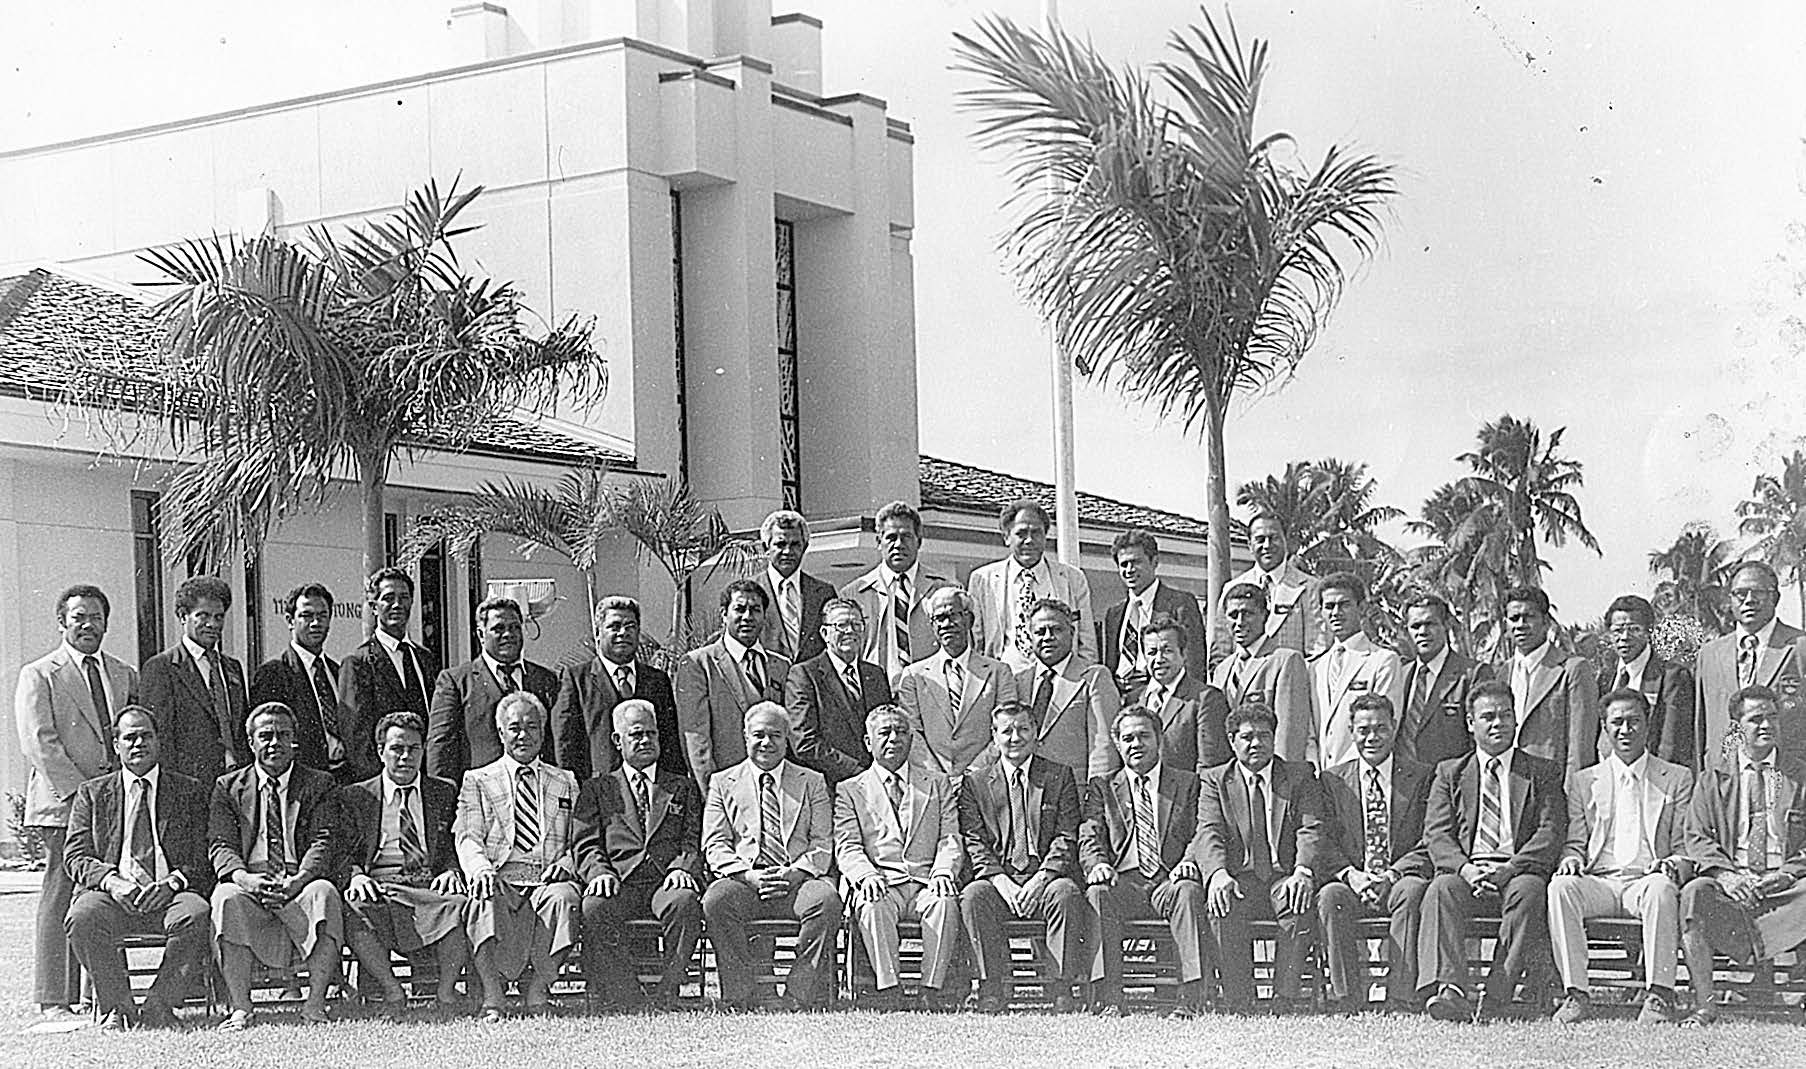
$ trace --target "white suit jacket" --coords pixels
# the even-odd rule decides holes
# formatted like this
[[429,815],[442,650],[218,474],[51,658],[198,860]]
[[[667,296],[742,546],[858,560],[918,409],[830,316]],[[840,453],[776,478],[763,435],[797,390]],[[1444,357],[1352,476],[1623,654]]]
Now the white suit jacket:
[[[980,567],[970,575],[967,585],[975,610],[973,645],[979,652],[1005,661],[1016,669],[1027,667],[1033,659],[1015,646],[1016,606],[1010,602],[1006,587],[1011,561],[1006,558]],[[1087,661],[1097,662],[1096,629],[1088,581],[1082,571],[1047,556],[1042,559],[1050,579],[1037,587],[1037,597],[1059,600],[1077,612],[1080,617],[1076,624],[1076,649]]]

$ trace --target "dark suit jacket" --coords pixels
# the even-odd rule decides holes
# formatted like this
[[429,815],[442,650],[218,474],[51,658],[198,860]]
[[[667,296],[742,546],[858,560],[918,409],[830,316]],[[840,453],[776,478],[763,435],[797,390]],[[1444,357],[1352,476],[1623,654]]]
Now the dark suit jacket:
[[[1714,876],[1722,872],[1743,870],[1735,861],[1737,838],[1741,829],[1737,805],[1741,764],[1734,760],[1714,763],[1697,776],[1692,794],[1685,838],[1686,855],[1698,866],[1700,875]],[[1782,813],[1786,839],[1782,849],[1783,862],[1780,869],[1798,879],[1806,879],[1806,761],[1776,753],[1771,760],[1771,775],[1777,777],[1774,808]]]
[[[1162,762],[1166,765],[1200,772],[1233,759],[1225,728],[1229,705],[1222,691],[1187,669],[1174,693],[1155,714],[1162,722]],[[1135,704],[1145,704],[1148,687],[1135,696]]]
[[[101,890],[106,876],[116,874],[125,834],[124,786],[120,772],[111,772],[82,783],[73,799],[64,854],[64,868],[76,887]],[[210,789],[198,781],[165,768],[159,773],[153,815],[156,838],[169,869],[181,872],[189,889],[204,898],[210,895],[216,878],[207,850],[207,805]]]
[[[1135,837],[1132,773],[1125,768],[1109,775],[1092,777],[1083,801],[1083,821],[1079,834],[1079,852],[1082,870],[1087,874],[1099,864],[1119,868]],[[1199,776],[1188,767],[1162,762],[1154,804],[1162,870],[1168,873],[1185,859],[1202,866],[1202,845],[1198,832]]]
[[207,784],[229,769],[250,764],[250,749],[244,730],[247,696],[244,669],[237,659],[221,653],[220,661],[226,680],[230,724],[220,725],[207,684],[185,645],[181,642],[145,661],[140,672],[141,699],[156,719],[163,766]]
[[[1388,826],[1390,852],[1389,867],[1401,875],[1434,876],[1434,872],[1424,840],[1425,813],[1435,770],[1394,753],[1390,784],[1391,798]],[[1319,778],[1325,801],[1326,836],[1333,848],[1334,858],[1319,875],[1327,883],[1345,868],[1363,868],[1366,854],[1365,829],[1366,764],[1358,757],[1333,768]]]
[[784,687],[784,700],[792,725],[791,753],[798,763],[822,773],[830,788],[871,766],[872,758],[864,740],[866,712],[894,701],[886,670],[865,660],[857,662],[861,691],[858,707],[827,652],[791,667]]
[[1437,678],[1431,682],[1427,701],[1414,708],[1409,697],[1414,694],[1418,675],[1426,670],[1422,662],[1414,659],[1407,666],[1405,683],[1406,707],[1401,716],[1397,747],[1399,752],[1432,770],[1442,761],[1472,752],[1475,746],[1466,719],[1466,696],[1476,683],[1493,678],[1493,668],[1451,649]]
[[[1528,873],[1548,877],[1553,873],[1566,837],[1567,807],[1562,766],[1517,749],[1507,779],[1511,798],[1512,856],[1499,880],[1500,886],[1515,875]],[[1470,859],[1479,816],[1481,759],[1478,753],[1439,764],[1434,776],[1425,819],[1425,838],[1429,856],[1438,872],[1457,873]]]
[[627,771],[622,768],[586,781],[582,786],[572,820],[579,877],[586,883],[604,873],[613,873],[625,881],[637,878],[660,883],[670,871],[684,871],[702,884],[703,866],[700,848],[702,833],[703,799],[688,771],[675,772],[656,765],[651,795],[650,837],[644,833],[645,821],[627,785]]
[[[762,645],[768,650],[785,655],[793,663],[814,657],[824,652],[825,646],[821,633],[824,606],[837,595],[833,586],[799,569],[798,576],[803,610],[799,635],[799,651],[787,650],[775,591],[770,584],[770,569],[761,569],[755,579],[770,600],[764,619]],[[873,626],[873,621],[866,619],[867,627]]]
[[[445,670],[438,675],[427,720],[426,769],[429,774],[459,783],[465,771],[487,765],[502,757],[502,748],[495,725],[495,708],[504,695],[501,683],[491,672],[486,661],[480,657],[457,667]],[[547,710],[554,708],[560,687],[555,672],[543,666],[522,660],[521,687],[538,697]],[[548,730],[541,754],[549,759],[553,750]]]
[[[247,868],[255,843],[262,834],[258,769],[253,766],[227,773],[215,782],[210,801],[208,826],[209,850],[217,878],[222,881]],[[331,775],[295,764],[289,779],[288,791],[298,810],[292,834],[293,848],[299,856],[297,869],[304,883],[319,878],[332,878],[338,859],[333,852],[340,816],[340,789]]]
[[[337,683],[341,727],[351,768],[347,774],[357,781],[377,774],[382,769],[376,754],[373,734],[375,725],[387,712],[412,711],[425,722],[429,719],[427,692],[410,693],[379,639],[373,634],[343,658]],[[410,641],[414,650],[423,687],[430,687],[438,672],[438,665],[429,652]]]
[[[1310,868],[1320,879],[1331,851],[1325,837],[1321,790],[1309,763],[1272,759],[1272,797],[1268,801],[1280,831],[1274,841],[1278,859],[1276,877],[1288,877],[1300,866]],[[1207,885],[1214,873],[1222,869],[1238,880],[1253,873],[1248,861],[1250,799],[1238,762],[1233,761],[1205,771],[1201,778],[1199,815],[1203,880]]]
[[[345,786],[340,797],[339,854],[341,861],[339,882],[346,885],[354,871],[367,872],[374,864],[382,843],[382,826],[384,786],[380,775]],[[421,832],[428,859],[429,874],[434,876],[459,868],[453,826],[457,811],[459,787],[449,781],[422,774],[416,781],[424,822]]]
[[[549,733],[555,764],[572,771],[580,783],[620,768],[621,758],[613,739],[612,712],[622,699],[608,670],[597,657],[560,670],[557,699],[552,706]],[[650,702],[655,708],[660,746],[659,768],[689,775],[689,765],[678,717],[671,677],[662,670],[637,660],[633,666],[636,698]]]
[[[1672,763],[1692,768],[1699,762],[1699,752],[1694,738],[1696,685],[1692,671],[1686,667],[1663,660],[1652,653],[1645,666],[1640,688],[1651,707],[1648,749],[1654,755]],[[1615,664],[1598,675],[1598,694],[1601,699],[1615,687],[1619,666]],[[1599,742],[1601,761],[1610,749],[1610,744],[1601,730]],[[1601,700],[1600,717],[1603,726],[1604,708]]]
[[[1079,791],[1071,769],[1036,755],[1026,765],[1029,819],[1037,848],[1032,852],[1040,870],[1084,882],[1077,868],[1077,840],[1082,811]],[[961,835],[975,879],[987,879],[997,874],[1027,878],[1032,872],[1013,872],[1008,865],[1006,840],[1009,821],[1009,802],[1002,761],[994,761],[987,770],[972,770],[959,780],[958,809]]]
[[[1186,631],[1185,661],[1188,674],[1201,681],[1209,678],[1208,635],[1196,598],[1162,580],[1153,602],[1154,615],[1171,615]],[[1125,593],[1124,600],[1106,609],[1103,620],[1098,626],[1098,647],[1102,652],[1101,664],[1113,674],[1117,671],[1121,650],[1121,633],[1128,600]]]
[[[265,661],[253,673],[250,688],[250,708],[268,701],[279,701],[289,706],[297,716],[296,762],[321,771],[332,771],[328,762],[323,723],[315,690],[306,673],[300,657],[290,644],[279,657]],[[326,671],[334,689],[340,672],[340,664],[326,657]],[[347,763],[337,774],[344,776],[349,775],[351,743],[344,735],[344,726],[339,725],[340,740],[346,743]],[[335,688],[334,693],[334,717],[338,714]]]

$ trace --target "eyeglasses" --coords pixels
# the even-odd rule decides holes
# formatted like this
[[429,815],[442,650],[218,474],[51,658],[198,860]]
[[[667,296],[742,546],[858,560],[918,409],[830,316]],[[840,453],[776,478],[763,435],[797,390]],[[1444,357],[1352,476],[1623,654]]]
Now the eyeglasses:
[[864,626],[862,622],[853,621],[851,622],[827,623],[823,624],[824,629],[835,632],[846,633],[861,631]]
[[1729,591],[1729,597],[1734,601],[1759,601],[1778,596],[1778,591],[1772,588],[1740,588]]

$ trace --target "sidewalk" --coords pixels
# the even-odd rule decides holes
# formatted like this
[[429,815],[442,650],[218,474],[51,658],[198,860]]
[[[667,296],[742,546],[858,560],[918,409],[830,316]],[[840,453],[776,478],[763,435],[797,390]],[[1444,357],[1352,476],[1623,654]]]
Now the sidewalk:
[[35,894],[40,890],[43,878],[43,871],[0,869],[0,895],[27,894]]

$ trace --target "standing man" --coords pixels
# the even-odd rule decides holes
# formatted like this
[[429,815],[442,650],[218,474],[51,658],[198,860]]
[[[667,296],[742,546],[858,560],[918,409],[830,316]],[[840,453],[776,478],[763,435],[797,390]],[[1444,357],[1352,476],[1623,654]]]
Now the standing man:
[[864,741],[864,722],[870,710],[891,704],[893,698],[885,669],[860,659],[864,646],[864,623],[858,603],[836,597],[822,608],[820,634],[824,649],[814,657],[790,668],[783,695],[792,723],[793,758],[800,764],[823,774],[829,789],[869,767],[872,759]]
[[1569,775],[1567,840],[1548,892],[1549,925],[1565,998],[1555,1014],[1557,1023],[1574,1024],[1589,1015],[1587,935],[1583,923],[1590,917],[1638,917],[1643,928],[1642,967],[1649,987],[1638,1020],[1643,1023],[1669,1022],[1674,1019],[1676,966],[1679,931],[1679,889],[1690,866],[1684,858],[1686,824],[1693,783],[1691,771],[1648,753],[1650,715],[1647,700],[1639,689],[1623,688],[1605,696],[1605,736],[1612,748],[1602,762]]
[[1167,920],[1179,959],[1181,989],[1170,1018],[1195,1018],[1203,1006],[1204,970],[1209,961],[1201,846],[1197,826],[1199,778],[1189,767],[1162,761],[1161,725],[1153,713],[1132,705],[1117,715],[1111,732],[1123,766],[1117,773],[1092,778],[1086,793],[1079,837],[1080,862],[1088,881],[1087,899],[1098,920],[1098,939],[1091,970],[1095,1004],[1107,1016],[1122,1015],[1123,926],[1126,921],[1156,917]]
[[732,1009],[752,1009],[754,1002],[754,980],[746,922],[761,918],[790,919],[800,923],[795,956],[784,985],[787,1009],[820,1009],[832,996],[834,944],[842,919],[842,902],[827,876],[833,857],[832,805],[822,775],[785,760],[790,730],[787,712],[774,702],[760,702],[748,709],[744,717],[745,760],[725,769],[710,781],[703,819],[703,846],[708,867],[716,876],[703,897],[703,909],[716,953],[723,1002]]
[[1227,582],[1225,590],[1242,583],[1261,589],[1269,610],[1264,622],[1262,635],[1273,648],[1289,648],[1309,657],[1325,648],[1326,638],[1314,589],[1315,579],[1296,565],[1282,524],[1275,516],[1257,513],[1250,521],[1248,527],[1249,548],[1254,558],[1253,567]]
[[866,745],[875,758],[871,767],[837,786],[835,808],[835,851],[854,921],[872,963],[877,993],[875,1009],[900,1009],[898,922],[904,919],[918,921],[922,929],[921,997],[925,1008],[932,1010],[958,1009],[958,1000],[945,990],[952,959],[961,938],[957,878],[964,861],[955,788],[947,776],[912,766],[910,755],[913,738],[907,715],[894,705],[882,705],[866,715]]
[[992,739],[996,757],[987,770],[967,773],[959,783],[958,810],[962,838],[972,874],[960,895],[961,916],[980,970],[976,1008],[979,1013],[1000,1014],[1009,1004],[1011,970],[1006,922],[1013,918],[1042,920],[1055,975],[1053,1008],[1056,1013],[1072,1013],[1081,1006],[1072,988],[1088,974],[1091,957],[1085,950],[1093,935],[1094,916],[1080,888],[1077,843],[1082,810],[1079,792],[1071,770],[1038,754],[1038,727],[1027,707],[999,707],[992,716]]
[[986,751],[991,735],[991,718],[995,709],[1015,705],[1019,698],[1014,674],[1008,665],[979,653],[971,647],[972,605],[970,596],[961,588],[947,585],[930,595],[927,608],[939,649],[934,655],[907,667],[897,685],[897,701],[910,720],[912,736],[920,741],[913,748],[912,760],[922,768],[959,778]]
[[[70,811],[67,870],[80,890],[67,914],[66,930],[76,954],[93,979],[96,1013],[103,1028],[114,1029],[134,1024],[151,1028],[175,1027],[174,1009],[185,1002],[200,964],[209,955],[212,932],[207,899],[215,879],[207,851],[206,816],[210,787],[160,768],[155,721],[147,709],[129,705],[122,709],[115,724],[113,746],[122,770],[88,780],[77,791]],[[161,962],[143,1006],[135,1010],[121,942],[127,934],[155,934],[167,939]]]
[[1517,745],[1524,753],[1556,763],[1567,773],[1594,764],[1599,758],[1596,674],[1588,658],[1564,656],[1551,637],[1550,603],[1545,592],[1538,588],[1522,587],[1509,590],[1502,600],[1502,614],[1514,653],[1497,671],[1497,675],[1508,680],[1516,703]]
[[1372,694],[1387,696],[1395,709],[1403,704],[1405,677],[1397,654],[1374,643],[1364,632],[1367,592],[1365,583],[1352,573],[1340,572],[1326,577],[1317,587],[1317,597],[1330,645],[1311,661],[1313,701],[1318,720],[1315,745],[1307,755],[1321,768],[1335,767],[1355,758],[1350,720],[1352,703],[1361,696]]
[[1315,719],[1312,703],[1310,672],[1303,655],[1293,648],[1279,644],[1269,635],[1266,593],[1257,585],[1239,583],[1226,589],[1223,599],[1234,650],[1217,665],[1210,682],[1222,691],[1231,711],[1251,702],[1266,706],[1274,715],[1278,725],[1275,743],[1278,755],[1289,762],[1303,762],[1315,736]]
[[690,771],[681,732],[671,677],[663,670],[640,660],[642,608],[634,598],[617,595],[604,598],[597,606],[595,626],[597,657],[560,671],[558,696],[551,710],[555,763],[572,771],[580,783],[616,770],[622,762],[616,745],[612,711],[622,702],[637,698],[650,704],[655,712],[658,735],[658,765],[663,770],[688,775]]
[[745,760],[743,725],[746,711],[759,702],[780,703],[791,662],[763,646],[764,617],[769,608],[766,592],[755,582],[743,579],[730,582],[721,593],[722,633],[716,640],[685,655],[678,665],[676,676],[676,700],[691,771],[705,793],[710,775]]
[[1088,582],[1082,570],[1047,557],[1046,534],[1053,522],[1045,509],[1033,500],[1017,500],[1001,509],[999,523],[1009,556],[974,570],[966,584],[975,606],[975,644],[980,651],[1003,660],[1020,670],[1033,664],[1035,657],[1030,618],[1038,602],[1051,599],[1067,605],[1076,618],[1077,648],[1087,662],[1097,663],[1096,624]]
[[518,602],[508,598],[491,596],[478,605],[475,617],[481,648],[479,656],[466,664],[440,672],[435,685],[427,719],[426,757],[428,774],[458,783],[467,769],[489,765],[501,756],[503,747],[496,733],[495,707],[504,696],[523,689],[538,698],[543,708],[551,708],[559,695],[558,677],[552,670],[524,659],[523,615]]
[[[1599,674],[1598,689],[1601,700],[1611,691],[1627,689],[1641,691],[1649,706],[1647,752],[1668,763],[1692,767],[1699,750],[1694,740],[1696,685],[1691,670],[1656,656],[1649,641],[1656,620],[1652,604],[1640,596],[1626,595],[1613,600],[1605,615],[1609,641],[1619,663],[1613,670]],[[1602,754],[1612,749],[1610,738],[1601,737]]]
[[[1426,814],[1425,843],[1437,873],[1425,894],[1420,942],[1419,982],[1437,988],[1425,1008],[1439,1020],[1467,1021],[1495,1014],[1510,1003],[1519,980],[1550,958],[1546,905],[1547,884],[1566,838],[1567,810],[1561,766],[1516,747],[1517,728],[1512,691],[1494,679],[1478,684],[1470,691],[1468,721],[1478,752],[1437,766]],[[1466,944],[1471,919],[1484,913],[1501,916],[1499,936],[1481,999],[1476,1007]]]
[[1196,597],[1165,585],[1157,575],[1159,552],[1156,536],[1145,530],[1137,528],[1117,534],[1112,542],[1112,555],[1125,586],[1126,600],[1108,607],[1100,626],[1099,641],[1104,666],[1113,672],[1123,695],[1129,696],[1145,685],[1148,672],[1141,643],[1143,629],[1160,615],[1172,620],[1184,631],[1185,667],[1196,680],[1208,679],[1207,634]]
[[1164,765],[1198,771],[1232,760],[1225,728],[1228,706],[1222,691],[1208,683],[1202,673],[1194,674],[1189,662],[1188,644],[1193,641],[1175,618],[1157,614],[1142,630],[1139,638],[1149,679],[1137,702],[1160,721]]
[[110,614],[110,603],[100,587],[80,583],[61,592],[55,607],[61,642],[54,650],[25,666],[20,673],[15,696],[15,723],[21,750],[29,766],[23,824],[37,832],[48,854],[37,907],[34,943],[34,999],[46,1020],[68,1025],[75,1019],[69,1008],[80,1000],[79,970],[71,959],[64,924],[74,885],[63,854],[71,801],[84,782],[107,772],[115,763],[113,711],[138,701],[138,675],[132,668],[101,650]]
[[249,746],[243,733],[248,696],[243,666],[237,659],[222,653],[219,646],[232,597],[229,586],[217,577],[203,575],[186,579],[175,592],[175,612],[183,633],[177,644],[147,660],[142,667],[143,704],[158,718],[158,732],[166,766],[207,784],[228,770],[250,764]]
[[1405,695],[1397,745],[1400,753],[1433,770],[1441,761],[1471,753],[1473,743],[1466,717],[1467,697],[1475,683],[1492,678],[1492,669],[1453,648],[1450,641],[1452,615],[1447,602],[1435,594],[1420,594],[1406,604],[1405,625],[1415,655],[1405,674]]
[[1318,916],[1325,935],[1330,1007],[1342,1011],[1358,1010],[1367,1000],[1367,965],[1356,921],[1369,915],[1388,918],[1386,1001],[1396,1011],[1416,1010],[1418,940],[1423,896],[1433,871],[1423,839],[1426,806],[1434,769],[1415,763],[1396,751],[1395,707],[1385,694],[1366,694],[1354,700],[1351,711],[1355,758],[1328,770],[1320,779],[1335,866],[1318,892]]
[[283,611],[291,633],[291,644],[278,656],[262,663],[253,673],[250,688],[250,702],[253,707],[272,701],[287,705],[297,717],[297,764],[334,774],[341,783],[351,782],[352,767],[340,722],[336,685],[341,665],[325,655],[324,646],[330,632],[334,601],[330,589],[319,583],[307,583],[291,589],[283,598]]
[[1118,759],[1110,738],[1110,726],[1121,705],[1114,680],[1105,668],[1090,661],[1073,644],[1081,623],[1072,609],[1057,600],[1041,599],[1031,609],[1029,626],[1034,662],[1017,670],[1016,685],[1018,696],[1026,696],[1039,728],[1037,751],[1046,759],[1074,770],[1074,775],[1102,776],[1116,769]]
[[662,975],[652,1003],[658,1009],[675,1009],[702,930],[701,891],[705,880],[700,852],[703,800],[687,771],[673,771],[660,762],[663,742],[652,703],[644,699],[627,699],[611,711],[621,766],[583,783],[575,815],[579,875],[585,888],[582,900],[584,973],[592,1002],[604,1008],[631,1010],[647,1003],[627,948],[626,926],[631,920],[656,919],[660,924],[664,954]]
[[429,652],[407,638],[415,594],[414,580],[401,568],[387,567],[371,574],[365,584],[366,612],[375,625],[369,638],[343,658],[337,688],[340,705],[340,722],[349,751],[350,775],[359,780],[375,775],[381,769],[374,750],[374,724],[389,712],[410,711],[429,724],[430,688],[440,668]]
[[842,587],[840,596],[859,603],[868,626],[863,659],[884,667],[894,688],[905,667],[935,652],[935,631],[928,620],[927,603],[932,592],[948,584],[944,578],[923,574],[919,561],[922,532],[919,512],[899,500],[882,507],[875,516],[875,532],[880,556],[879,565]]
[[1806,633],[1776,618],[1780,590],[1774,568],[1758,560],[1739,563],[1730,577],[1729,594],[1736,625],[1734,632],[1711,640],[1698,650],[1694,742],[1697,755],[1684,763],[1704,770],[1722,758],[1733,760],[1740,751],[1740,740],[1734,737],[1735,717],[1727,714],[1732,693],[1753,685],[1767,686],[1777,694],[1780,721],[1771,726],[1784,753],[1806,754],[1806,730],[1794,731],[1788,722],[1800,719],[1803,674],[1806,670]]
[[824,648],[821,631],[823,606],[836,595],[833,586],[801,570],[810,537],[806,518],[792,510],[778,510],[769,514],[760,525],[761,540],[768,554],[768,566],[756,579],[766,591],[770,608],[766,615],[762,642],[767,649],[781,654],[794,664],[818,656]]

